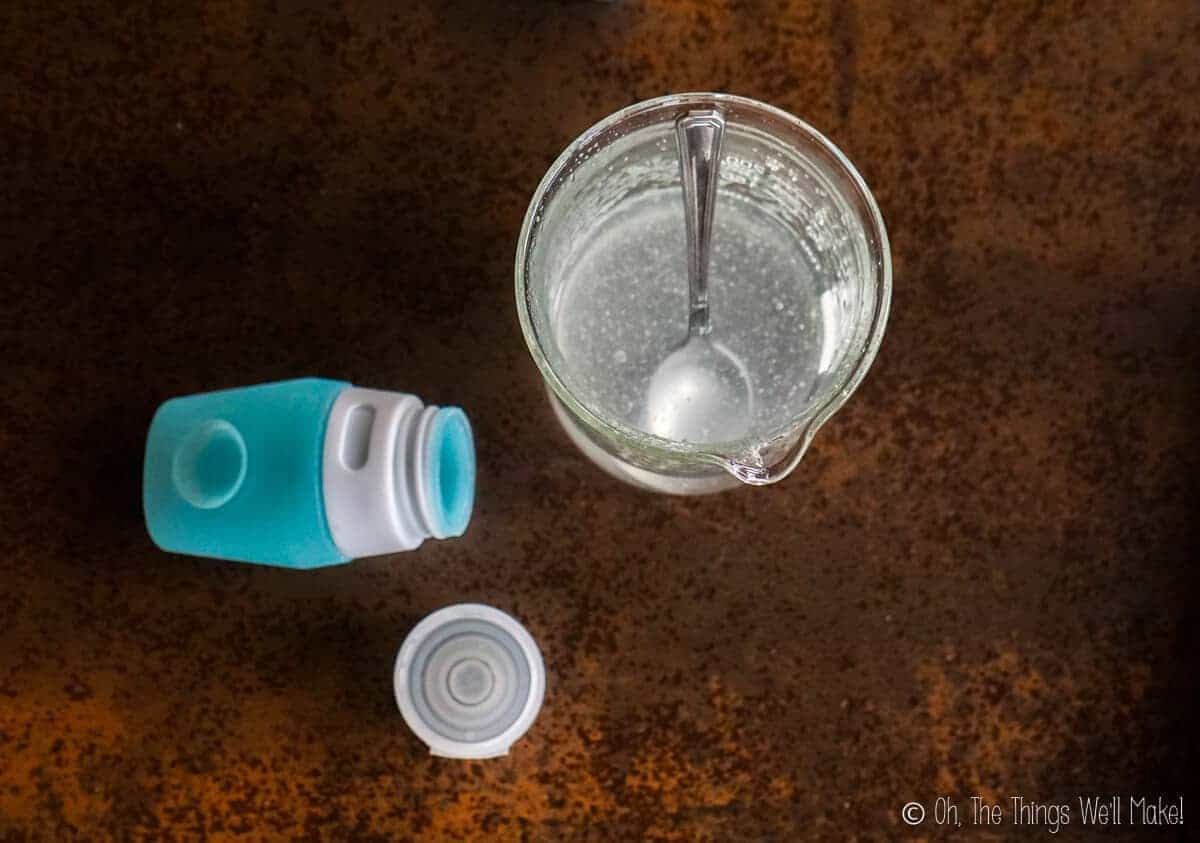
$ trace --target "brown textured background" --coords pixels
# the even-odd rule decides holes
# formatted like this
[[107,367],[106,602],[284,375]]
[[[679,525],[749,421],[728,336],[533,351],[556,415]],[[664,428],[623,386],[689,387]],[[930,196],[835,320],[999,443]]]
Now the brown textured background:
[[[15,2],[0,11],[3,176],[0,190],[0,840],[769,840],[901,837],[900,805],[941,795],[1060,800],[1091,792],[1191,795],[1196,690],[1197,320],[1200,256],[1200,7],[1195,2],[790,4],[762,2],[363,2],[102,4]],[[783,485],[704,499],[653,497],[610,481],[571,448],[553,420],[514,316],[511,264],[523,208],[552,157],[591,122],[638,99],[688,89],[722,89],[766,100],[809,119],[850,155],[874,190],[891,231],[896,278],[891,322],[873,372]],[[150,546],[139,517],[142,437],[156,404],[172,395],[312,373],[463,405],[476,423],[481,468],[476,516],[466,538],[308,574],[166,555]],[[508,758],[479,764],[431,759],[405,727],[391,697],[391,663],[403,635],[423,613],[463,599],[490,602],[517,614],[541,642],[550,672],[542,717]]]

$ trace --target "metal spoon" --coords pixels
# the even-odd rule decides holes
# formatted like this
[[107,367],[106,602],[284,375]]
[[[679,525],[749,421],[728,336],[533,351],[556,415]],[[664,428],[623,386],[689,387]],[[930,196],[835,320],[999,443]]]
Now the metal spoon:
[[647,428],[651,433],[677,441],[708,443],[736,440],[744,435],[749,425],[753,397],[745,365],[723,345],[711,339],[708,289],[711,235],[725,119],[718,110],[691,111],[676,119],[676,132],[682,180],[687,240],[687,267],[689,290],[688,338],[665,358],[651,378],[647,394]]

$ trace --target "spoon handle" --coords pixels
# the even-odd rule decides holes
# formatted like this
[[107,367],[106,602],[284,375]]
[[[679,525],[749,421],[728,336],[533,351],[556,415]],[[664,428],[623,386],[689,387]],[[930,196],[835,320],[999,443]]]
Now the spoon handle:
[[715,109],[691,111],[680,116],[675,123],[684,198],[687,245],[689,290],[689,336],[706,335],[709,331],[708,277],[711,234],[721,150],[726,122],[721,113]]

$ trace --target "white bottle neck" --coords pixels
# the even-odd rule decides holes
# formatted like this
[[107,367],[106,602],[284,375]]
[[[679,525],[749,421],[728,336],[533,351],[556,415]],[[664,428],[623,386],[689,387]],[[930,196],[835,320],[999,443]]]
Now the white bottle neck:
[[324,446],[322,479],[326,516],[334,542],[344,555],[354,558],[414,549],[429,537],[442,538],[461,535],[469,518],[473,499],[475,464],[470,429],[462,410],[424,405],[417,397],[407,394],[349,387],[336,398],[327,423]]

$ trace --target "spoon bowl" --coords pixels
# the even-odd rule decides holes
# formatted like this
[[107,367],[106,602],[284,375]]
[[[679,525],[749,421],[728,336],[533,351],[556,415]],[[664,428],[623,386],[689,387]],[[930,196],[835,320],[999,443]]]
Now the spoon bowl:
[[648,432],[667,439],[699,443],[734,441],[748,432],[751,417],[752,399],[748,373],[743,363],[723,345],[702,334],[688,340],[665,358],[651,378],[647,392],[645,427]]

